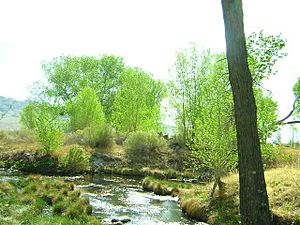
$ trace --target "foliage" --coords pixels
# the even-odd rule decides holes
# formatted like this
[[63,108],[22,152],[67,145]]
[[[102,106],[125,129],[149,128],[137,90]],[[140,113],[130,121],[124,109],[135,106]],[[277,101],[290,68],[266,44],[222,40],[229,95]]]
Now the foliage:
[[85,141],[92,147],[112,147],[112,146],[114,142],[114,133],[112,127],[108,124],[98,124],[100,125],[95,125],[88,127],[86,127],[83,131],[83,136]]
[[296,99],[295,98],[295,103],[293,107],[294,107],[294,115],[297,119],[299,117],[300,111],[300,77],[298,77],[298,78],[295,84],[294,83],[293,91],[294,95]]
[[84,129],[85,128],[93,125],[94,124],[100,124],[104,123],[105,120],[103,110],[101,105],[98,100],[98,98],[96,92],[91,88],[87,87],[78,93],[78,94],[73,100],[69,102],[68,106],[68,110],[67,110],[70,116],[70,126],[72,130]]
[[184,141],[192,151],[191,157],[187,158],[187,164],[194,169],[206,168],[210,169],[217,182],[219,182],[220,177],[227,171],[235,167],[237,163],[235,128],[233,113],[233,104],[232,95],[228,80],[226,63],[224,54],[212,54],[209,50],[200,52],[194,44],[191,48],[178,53],[175,65],[175,78],[169,87],[171,92],[172,100],[172,105],[177,111],[177,120],[179,127],[179,135],[184,137]]
[[288,54],[282,51],[286,45],[286,41],[279,35],[273,36],[275,35],[266,35],[262,30],[258,33],[252,33],[247,39],[246,44],[247,42],[248,62],[249,67],[252,76],[256,85],[261,85],[263,79],[270,77],[272,75],[276,74],[277,71],[272,71],[274,70],[274,66],[278,60],[282,58]]
[[146,131],[157,130],[160,126],[160,105],[162,100],[164,96],[164,87],[162,82],[154,80],[150,75],[141,70],[136,68],[134,69],[129,68],[121,75],[121,86],[116,95],[114,105],[113,123],[116,128],[118,132],[129,132],[142,130]]
[[51,109],[46,105],[41,105],[39,110],[40,110],[37,116],[36,127],[36,131],[38,139],[42,145],[43,147],[42,151],[46,154],[52,153],[53,152],[59,148],[62,144],[63,138],[62,122],[57,119],[51,112]]
[[124,143],[125,152],[127,157],[130,162],[136,165],[141,165],[150,167],[154,167],[159,165],[166,166],[166,158],[168,155],[167,145],[165,140],[160,137],[155,133],[149,133],[141,131],[131,133]]
[[191,139],[193,135],[193,130],[195,127],[195,121],[198,116],[200,108],[198,104],[199,100],[199,89],[202,85],[199,79],[200,76],[206,77],[205,76],[211,73],[212,55],[208,49],[207,51],[203,50],[200,54],[196,46],[194,43],[190,48],[180,51],[177,55],[176,61],[174,65],[172,73],[174,78],[172,80],[169,84],[170,102],[172,107],[176,110],[177,116],[176,121],[179,133],[183,136],[184,143],[188,143]]
[[33,129],[36,128],[36,125],[38,113],[38,108],[37,104],[33,103],[34,102],[29,102],[23,109],[21,113],[20,121],[23,126],[29,129]]
[[42,66],[44,70],[48,84],[47,86],[40,85],[38,93],[42,92],[49,98],[53,99],[57,102],[67,102],[71,100],[84,88],[89,87],[95,90],[102,106],[107,121],[110,122],[112,113],[112,107],[116,91],[118,90],[120,83],[119,78],[124,69],[123,58],[111,55],[104,55],[99,58],[91,56],[63,56],[57,57],[48,62],[44,62]]
[[265,95],[261,89],[255,89],[255,97],[257,108],[257,123],[260,141],[260,142],[264,144],[267,143],[267,139],[276,131],[278,130],[278,126],[277,119],[278,118],[277,111],[277,103],[273,101],[273,100],[270,95]]
[[67,153],[64,154],[59,156],[59,161],[60,167],[63,172],[64,173],[71,174],[75,174],[79,173],[83,171],[87,171],[89,168],[89,156],[83,148],[76,145],[75,145],[68,149]]

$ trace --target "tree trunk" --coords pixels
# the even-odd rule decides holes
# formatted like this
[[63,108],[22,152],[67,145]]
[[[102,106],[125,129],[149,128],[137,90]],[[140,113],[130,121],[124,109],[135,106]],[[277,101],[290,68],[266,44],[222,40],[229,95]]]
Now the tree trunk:
[[240,201],[241,224],[245,225],[269,225],[271,218],[263,170],[261,155],[260,145],[257,128],[257,123],[256,106],[252,86],[252,78],[248,67],[245,40],[243,19],[242,0],[222,0],[223,15],[224,19],[227,52],[227,56],[229,71],[229,77],[232,88],[234,99],[235,117],[236,123],[239,164]]

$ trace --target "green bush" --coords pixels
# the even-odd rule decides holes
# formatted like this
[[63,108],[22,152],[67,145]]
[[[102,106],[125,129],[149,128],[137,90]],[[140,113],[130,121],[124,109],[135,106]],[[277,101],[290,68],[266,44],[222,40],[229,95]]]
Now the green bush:
[[139,131],[141,132],[136,132],[129,135],[124,144],[125,152],[126,150],[126,155],[129,161],[134,164],[143,166],[156,167],[158,166],[163,167],[167,166],[166,163],[168,156],[169,158],[169,153],[166,141],[160,137],[155,133],[150,133]]
[[83,132],[83,136],[89,146],[94,147],[110,147],[113,145],[114,141],[114,134],[113,130],[111,126],[107,124],[102,124],[100,125],[96,125],[89,127],[85,128]]
[[65,155],[59,156],[59,161],[60,169],[61,169],[63,173],[74,174],[84,171],[87,171],[89,168],[89,156],[84,149],[78,146],[75,145],[71,147]]
[[59,148],[62,145],[63,139],[62,122],[55,118],[55,115],[51,114],[51,111],[50,111],[48,106],[41,106],[40,111],[37,117],[36,130],[38,139],[44,148],[42,149],[45,154],[49,154],[53,152]]

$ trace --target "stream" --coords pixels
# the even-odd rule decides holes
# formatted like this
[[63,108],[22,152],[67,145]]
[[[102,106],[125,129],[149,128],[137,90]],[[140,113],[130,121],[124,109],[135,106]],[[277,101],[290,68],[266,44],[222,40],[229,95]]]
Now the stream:
[[[130,221],[123,224],[133,225],[191,225],[207,225],[206,223],[198,222],[188,219],[181,211],[178,204],[178,198],[169,196],[158,196],[153,193],[143,191],[141,185],[142,179],[138,178],[121,177],[109,175],[87,175],[83,180],[75,181],[76,189],[80,189],[83,196],[88,196],[93,209],[93,213],[108,225],[114,219],[118,220],[127,219]],[[12,173],[0,168],[0,181],[4,181],[18,178],[21,174]]]
[[204,225],[207,223],[204,223],[193,221],[184,216],[179,207],[177,197],[174,198],[170,196],[159,196],[152,193],[143,191],[141,185],[141,179],[102,175],[86,176],[85,181],[86,185],[77,186],[77,188],[81,188],[83,193],[90,198],[90,202],[93,207],[93,213],[100,217],[105,222],[109,222],[113,219],[128,218],[131,220],[126,224],[131,225],[156,225],[160,224],[177,225]]

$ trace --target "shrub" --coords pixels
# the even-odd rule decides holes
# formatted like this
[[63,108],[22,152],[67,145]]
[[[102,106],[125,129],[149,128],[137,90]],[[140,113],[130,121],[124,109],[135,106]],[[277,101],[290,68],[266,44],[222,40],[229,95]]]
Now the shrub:
[[59,162],[62,172],[70,174],[75,174],[83,171],[87,171],[89,168],[89,156],[84,149],[78,146],[75,145],[71,147],[65,155],[59,156]]
[[135,164],[144,166],[155,167],[159,165],[162,166],[166,166],[166,159],[169,155],[166,141],[158,136],[156,133],[149,133],[140,131],[130,134],[124,144],[125,149],[127,158],[130,162]]
[[89,146],[94,147],[110,147],[113,145],[114,141],[114,134],[113,130],[111,126],[107,124],[102,124],[100,125],[96,125],[85,128],[83,132],[84,139],[85,139]]
[[36,125],[36,130],[38,139],[42,145],[43,147],[43,151],[46,155],[47,154],[51,153],[58,149],[62,144],[63,138],[62,123],[59,121],[54,119],[53,115],[52,115],[48,112],[46,108],[42,109],[40,113],[39,113]]
[[23,109],[20,116],[20,122],[25,128],[32,129],[36,128],[37,123],[36,125],[38,114],[38,106],[37,104],[33,102],[29,102]]

